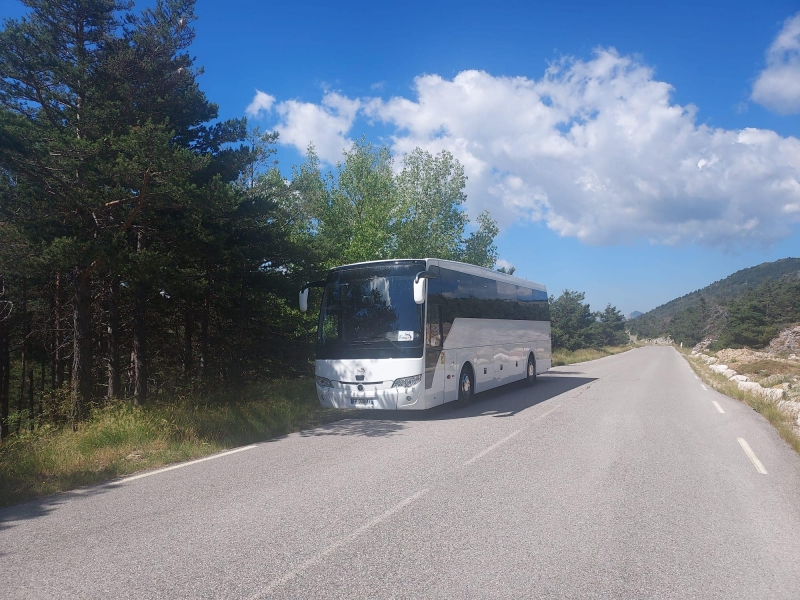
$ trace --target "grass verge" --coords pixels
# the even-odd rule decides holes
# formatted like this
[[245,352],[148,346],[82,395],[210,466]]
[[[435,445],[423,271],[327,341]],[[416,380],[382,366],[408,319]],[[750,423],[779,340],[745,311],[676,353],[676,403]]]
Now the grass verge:
[[560,366],[589,361],[608,356],[621,353],[636,347],[632,345],[624,345],[620,346],[608,346],[600,348],[595,348],[583,349],[572,351],[561,349],[553,351],[552,356],[552,366]]
[[86,422],[80,424],[76,430],[46,426],[35,431],[12,435],[0,445],[0,506],[7,506],[33,498],[104,481],[146,469],[200,457],[229,448],[263,440],[335,419],[337,413],[319,408],[312,379],[277,381],[250,387],[232,400],[226,397],[186,398],[174,402],[136,407],[120,402],[94,411]]
[[800,455],[800,437],[795,430],[793,420],[790,415],[779,409],[775,403],[755,394],[739,389],[737,382],[730,381],[725,377],[710,370],[704,363],[687,356],[690,366],[701,379],[716,390],[730,397],[745,403],[767,419],[778,432],[782,439]]

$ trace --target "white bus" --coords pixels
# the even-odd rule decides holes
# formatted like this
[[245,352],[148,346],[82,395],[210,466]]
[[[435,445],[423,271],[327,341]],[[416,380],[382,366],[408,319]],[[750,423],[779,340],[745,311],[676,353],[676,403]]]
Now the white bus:
[[306,284],[300,293],[300,309],[307,311],[309,287],[324,287],[319,319],[315,370],[317,397],[323,406],[335,408],[425,409],[456,400],[468,402],[473,394],[515,381],[535,382],[537,375],[551,368],[551,343],[548,296],[544,285],[472,265],[440,259],[380,260],[332,268],[325,280]]

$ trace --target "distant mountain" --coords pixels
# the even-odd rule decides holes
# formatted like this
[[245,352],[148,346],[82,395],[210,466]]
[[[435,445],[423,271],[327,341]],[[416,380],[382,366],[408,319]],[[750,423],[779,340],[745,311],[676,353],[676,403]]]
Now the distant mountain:
[[628,315],[628,319],[630,320],[634,319],[643,315],[643,313],[639,311],[633,311]]
[[[733,327],[728,317],[732,310],[738,315],[743,302],[753,303],[766,302],[764,306],[759,308],[763,337],[777,325],[794,319],[794,306],[800,306],[800,298],[794,298],[797,283],[800,279],[800,258],[786,258],[741,270],[708,286],[675,299],[641,315],[628,325],[631,332],[644,337],[656,337],[667,334],[679,341],[694,343],[706,335],[727,335],[726,328]],[[770,308],[766,298],[759,300],[758,296],[771,296],[776,293],[789,304],[780,315]],[[781,289],[773,290],[776,285]]]
[[768,279],[778,279],[788,274],[797,273],[800,269],[800,258],[785,258],[773,262],[765,263],[738,271],[731,275],[710,285],[670,301],[642,315],[646,317],[661,318],[668,317],[682,310],[692,307],[699,303],[701,297],[716,304],[728,299],[739,297],[749,289],[756,287]]

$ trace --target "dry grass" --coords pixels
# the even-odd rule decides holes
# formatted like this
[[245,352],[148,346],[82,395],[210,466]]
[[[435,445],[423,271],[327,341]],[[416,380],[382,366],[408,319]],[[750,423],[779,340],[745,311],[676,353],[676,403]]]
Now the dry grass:
[[70,428],[43,427],[32,433],[11,436],[0,445],[0,507],[28,499],[103,481],[145,469],[204,456],[225,449],[266,439],[334,418],[331,412],[319,408],[311,379],[303,379],[253,386],[232,400],[224,397],[180,400],[170,404],[150,405],[138,408],[125,403],[119,403],[94,411],[90,418],[75,431]]
[[796,430],[791,416],[780,410],[776,404],[758,395],[740,390],[737,383],[730,381],[725,377],[710,370],[707,365],[695,359],[689,358],[689,364],[701,379],[718,391],[730,397],[735,398],[745,403],[762,415],[773,425],[781,437],[800,455],[800,436]]
[[736,370],[747,375],[755,375],[763,377],[774,375],[800,376],[800,365],[784,362],[766,359],[762,359],[754,362],[746,362],[736,363]]
[[597,349],[592,348],[588,349],[582,349],[571,352],[563,349],[555,350],[552,354],[552,366],[560,366],[595,360],[603,357],[621,353],[636,347],[632,345],[624,345],[622,346],[609,346]]

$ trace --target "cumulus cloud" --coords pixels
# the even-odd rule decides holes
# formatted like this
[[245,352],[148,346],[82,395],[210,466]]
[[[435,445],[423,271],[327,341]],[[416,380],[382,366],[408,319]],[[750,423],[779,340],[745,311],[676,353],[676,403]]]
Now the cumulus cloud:
[[779,114],[794,114],[800,112],[800,12],[786,21],[782,29],[768,50],[766,60],[767,66],[759,75],[754,84],[751,97],[753,101]]
[[301,148],[311,140],[330,157],[349,144],[346,137],[358,113],[390,127],[392,152],[400,156],[418,146],[435,153],[446,148],[460,160],[467,174],[468,211],[475,215],[487,207],[503,228],[519,220],[544,221],[553,231],[593,244],[612,244],[644,239],[663,244],[695,243],[734,248],[743,245],[768,245],[791,234],[800,217],[800,140],[759,129],[726,130],[696,123],[694,106],[681,106],[671,101],[672,86],[655,79],[651,68],[612,50],[598,50],[591,60],[565,59],[548,67],[541,79],[497,77],[482,71],[463,71],[450,80],[433,74],[416,78],[413,97],[349,99],[337,94],[326,94],[321,105],[291,101],[277,106],[282,119],[281,141]]
[[271,109],[274,103],[275,99],[274,97],[260,90],[256,90],[256,93],[251,103],[246,107],[245,112],[248,116],[256,117],[262,112],[268,113]]
[[320,105],[292,100],[279,103],[275,108],[281,119],[276,128],[280,135],[280,142],[291,145],[303,153],[312,142],[318,155],[325,162],[333,164],[342,158],[342,151],[353,143],[345,135],[350,131],[361,106],[361,100],[351,99],[334,92],[326,92]]

